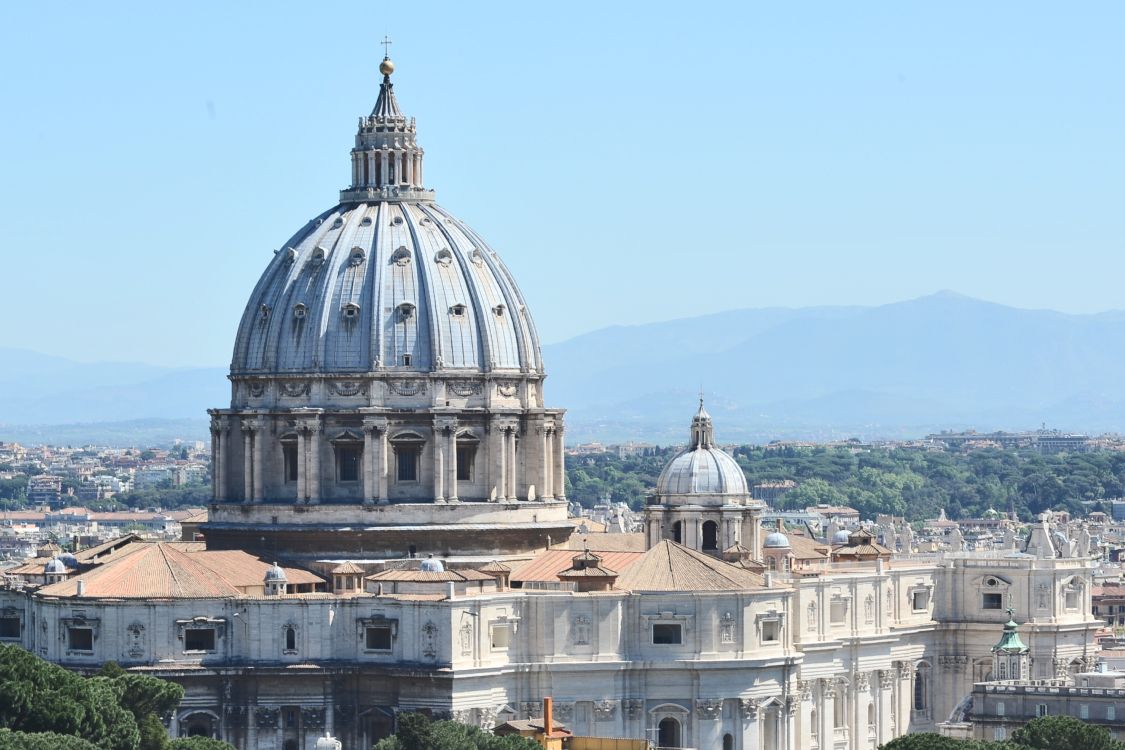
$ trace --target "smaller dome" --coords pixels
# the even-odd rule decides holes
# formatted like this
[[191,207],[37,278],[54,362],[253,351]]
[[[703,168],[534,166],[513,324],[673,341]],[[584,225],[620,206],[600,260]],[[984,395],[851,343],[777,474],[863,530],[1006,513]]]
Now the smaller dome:
[[790,546],[789,540],[785,534],[779,531],[771,532],[765,539],[764,544],[764,548],[779,549],[789,548]]
[[47,574],[66,574],[66,567],[62,560],[57,557],[47,563],[44,572]]
[[850,537],[850,533],[845,529],[841,529],[835,533],[832,539],[832,544],[845,544],[849,543]]
[[444,567],[441,561],[434,558],[431,556],[421,562],[420,569],[423,572],[436,573],[440,573],[445,571]]
[[68,553],[63,553],[57,556],[57,559],[61,561],[68,568],[78,568],[78,563],[77,558],[72,553],[66,552]]
[[265,576],[265,583],[282,582],[287,582],[287,577],[285,571],[275,562],[272,566],[267,569]]

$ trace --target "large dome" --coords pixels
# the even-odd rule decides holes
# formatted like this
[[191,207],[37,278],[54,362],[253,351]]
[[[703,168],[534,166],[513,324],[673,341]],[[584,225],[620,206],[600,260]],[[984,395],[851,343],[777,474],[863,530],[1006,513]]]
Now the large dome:
[[664,468],[657,481],[657,495],[663,497],[682,495],[708,495],[741,496],[732,500],[741,500],[748,496],[748,486],[742,469],[732,457],[713,443],[713,430],[711,418],[701,403],[692,423],[692,440],[689,447],[677,454]]
[[232,375],[287,373],[461,370],[471,372],[513,371],[538,372],[541,368],[538,339],[521,294],[500,259],[475,232],[439,206],[415,199],[410,202],[377,201],[339,204],[302,228],[274,257],[254,289],[239,326],[231,368]]

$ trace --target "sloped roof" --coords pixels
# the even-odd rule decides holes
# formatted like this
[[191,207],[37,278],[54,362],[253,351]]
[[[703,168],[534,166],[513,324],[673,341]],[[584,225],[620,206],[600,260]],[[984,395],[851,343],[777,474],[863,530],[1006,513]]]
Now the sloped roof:
[[[513,572],[509,580],[516,582],[560,582],[558,574],[571,569],[576,550],[561,548],[552,548],[519,566]],[[603,566],[620,573],[626,570],[644,555],[644,551],[606,551],[598,553]],[[632,536],[630,535],[605,535],[609,536]]]
[[562,549],[574,551],[580,551],[587,549],[596,552],[644,552],[647,547],[645,533],[599,533],[581,534],[576,532],[565,541],[551,547],[551,550]]
[[338,565],[331,570],[331,574],[336,575],[359,574],[363,574],[365,571],[359,566],[352,562],[348,561]]
[[[828,546],[815,540],[800,535],[787,530],[786,535],[790,545],[790,552],[796,560],[823,560],[828,558]],[[764,529],[759,533],[763,542],[766,536],[771,533],[769,529]]]
[[721,561],[668,540],[663,540],[647,552],[623,573],[617,582],[616,588],[634,591],[728,591],[760,588],[763,584],[762,577],[743,568]]
[[376,581],[416,582],[422,583],[435,582],[455,582],[478,581],[482,580],[493,581],[493,577],[475,570],[468,569],[435,571],[409,570],[397,570],[393,569],[384,571],[368,576],[365,580]]
[[[221,598],[239,596],[262,586],[266,569],[271,565],[243,551],[205,551],[200,543],[138,542],[127,546],[91,570],[39,589],[41,596],[76,596],[78,580],[85,582],[85,597],[165,599],[172,598]],[[307,571],[285,568],[289,583],[322,583],[323,579]]]

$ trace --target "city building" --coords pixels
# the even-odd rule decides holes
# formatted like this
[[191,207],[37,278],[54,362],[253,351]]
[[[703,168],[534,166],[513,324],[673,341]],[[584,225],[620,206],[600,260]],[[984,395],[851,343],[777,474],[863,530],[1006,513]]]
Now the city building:
[[[871,748],[907,732],[935,729],[994,670],[992,644],[1010,605],[1026,613],[1021,669],[1037,680],[1088,670],[1100,622],[1090,614],[1092,567],[1088,546],[1061,539],[1043,518],[1020,551],[914,553],[908,537],[897,555],[866,531],[838,529],[824,542],[763,521],[738,463],[715,442],[715,425],[702,404],[691,420],[689,444],[668,462],[644,511],[644,532],[575,535],[564,490],[564,410],[546,406],[545,371],[531,314],[511,275],[482,237],[436,203],[426,184],[414,120],[401,114],[391,80],[395,66],[386,58],[374,111],[361,119],[351,154],[351,181],[335,207],[318,215],[276,251],[248,301],[235,339],[229,407],[212,409],[212,503],[206,515],[186,518],[190,541],[147,541],[132,535],[70,554],[52,547],[7,574],[0,595],[0,638],[70,668],[91,672],[110,659],[134,671],[178,681],[187,694],[168,722],[170,734],[217,736],[245,749],[312,750],[328,731],[349,750],[363,749],[392,732],[399,711],[421,711],[467,723],[535,733],[546,697],[554,700],[550,715],[575,736],[650,739],[662,747],[786,750]],[[139,456],[120,456],[120,468],[137,468]]]

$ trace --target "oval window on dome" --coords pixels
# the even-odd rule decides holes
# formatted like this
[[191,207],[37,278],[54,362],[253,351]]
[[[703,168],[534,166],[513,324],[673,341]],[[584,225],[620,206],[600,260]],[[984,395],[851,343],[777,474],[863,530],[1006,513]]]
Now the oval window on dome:
[[456,317],[464,317],[466,313],[467,309],[466,305],[460,303],[456,303],[450,307],[450,314]]
[[305,318],[307,314],[307,306],[302,303],[297,303],[293,308],[293,317],[299,320]]
[[411,254],[409,249],[405,246],[401,246],[395,250],[391,258],[392,262],[399,266],[405,266],[411,262]]
[[435,254],[435,261],[440,265],[448,267],[452,262],[453,259],[451,251],[447,248],[443,248]]
[[401,226],[404,220],[402,216],[396,215],[391,220],[391,224],[395,226]]
[[505,312],[506,307],[502,304],[498,304],[492,308],[494,314],[498,317],[502,317]]
[[398,307],[399,314],[402,319],[409,319],[413,317],[415,310],[415,305],[409,302],[403,302]]
[[271,308],[268,304],[262,303],[259,308],[259,314],[262,320],[266,320],[270,317]]
[[285,258],[284,262],[287,264],[291,264],[295,262],[298,256],[298,252],[294,248],[290,247],[285,250]]
[[365,216],[360,223],[361,226],[369,226],[372,224],[372,220],[370,216]]
[[344,222],[343,218],[337,217],[334,221],[332,227],[335,229],[341,228],[343,226]]
[[310,264],[315,267],[321,265],[325,260],[327,251],[323,247],[317,246],[313,252],[310,259]]
[[345,320],[353,320],[358,318],[360,313],[360,306],[354,303],[346,303],[342,308],[342,315]]
[[352,248],[349,260],[349,265],[354,266],[362,264],[366,258],[366,251],[361,247],[356,246]]
[[484,258],[482,254],[479,249],[473,249],[469,256],[471,262],[478,266],[483,266],[484,262]]

